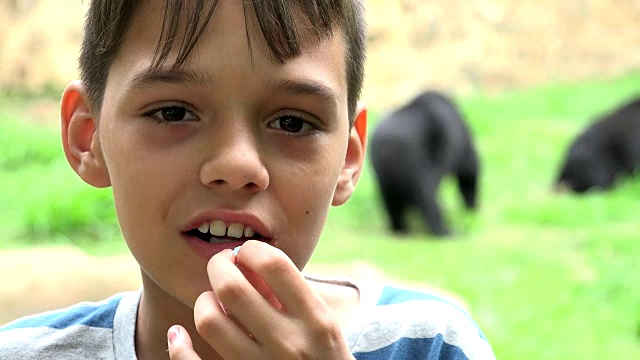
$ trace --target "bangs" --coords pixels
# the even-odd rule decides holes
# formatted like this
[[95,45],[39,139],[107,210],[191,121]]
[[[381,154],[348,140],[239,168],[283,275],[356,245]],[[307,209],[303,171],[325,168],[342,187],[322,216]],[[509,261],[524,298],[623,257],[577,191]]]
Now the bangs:
[[[252,42],[256,43],[274,63],[283,63],[302,54],[304,49],[334,36],[338,30],[344,38],[348,88],[348,102],[350,122],[353,122],[358,99],[362,90],[367,42],[363,0],[242,0],[242,4],[245,17],[245,27],[250,56],[252,56]],[[152,58],[149,71],[154,72],[165,66],[169,60],[173,69],[180,68],[186,62],[210,21],[220,0],[91,0],[86,17],[79,60],[81,78],[85,85],[89,100],[96,115],[100,112],[110,67],[120,48],[136,11],[144,11],[151,3],[161,5],[162,19],[159,39]]]
[[[245,0],[243,3],[248,45],[251,50],[250,26],[257,25],[274,61],[281,63],[300,55],[304,44],[310,41],[317,42],[333,36],[334,30],[342,27],[342,22],[345,18],[343,0],[302,0],[293,2],[289,0]],[[203,0],[167,0],[165,4],[161,34],[150,71],[156,70],[165,64],[180,34],[184,34],[180,42],[173,68],[179,68],[186,62],[191,52],[206,28],[218,4],[218,0],[209,1]]]

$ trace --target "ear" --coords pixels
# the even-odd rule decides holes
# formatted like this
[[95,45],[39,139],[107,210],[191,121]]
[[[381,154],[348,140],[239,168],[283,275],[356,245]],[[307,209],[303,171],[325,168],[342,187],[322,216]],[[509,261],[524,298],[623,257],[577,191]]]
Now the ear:
[[110,178],[102,155],[97,124],[92,114],[87,95],[81,82],[75,80],[65,88],[61,103],[61,128],[62,142],[65,155],[72,168],[84,181],[93,186],[101,188],[110,186]]
[[349,199],[353,192],[362,171],[365,157],[367,121],[367,110],[363,103],[359,103],[354,124],[350,132],[345,160],[343,168],[339,176],[332,202],[332,206],[339,206],[343,204]]

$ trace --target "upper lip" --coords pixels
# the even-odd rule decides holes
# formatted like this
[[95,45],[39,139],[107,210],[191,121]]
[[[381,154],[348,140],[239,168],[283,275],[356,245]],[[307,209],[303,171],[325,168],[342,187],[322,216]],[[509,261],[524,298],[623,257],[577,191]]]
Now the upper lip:
[[274,238],[272,234],[264,223],[255,215],[251,213],[220,210],[210,210],[202,212],[190,219],[187,223],[187,225],[182,228],[181,232],[187,232],[196,228],[204,223],[209,223],[215,220],[221,220],[228,226],[234,223],[238,223],[251,228],[263,237],[269,239]]

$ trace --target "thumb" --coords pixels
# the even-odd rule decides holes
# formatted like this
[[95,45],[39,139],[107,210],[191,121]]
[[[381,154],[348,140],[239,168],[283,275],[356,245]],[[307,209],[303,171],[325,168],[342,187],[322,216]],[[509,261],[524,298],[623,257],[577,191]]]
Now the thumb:
[[186,329],[179,325],[174,325],[167,332],[169,359],[176,360],[200,360],[200,358],[194,350],[190,337]]

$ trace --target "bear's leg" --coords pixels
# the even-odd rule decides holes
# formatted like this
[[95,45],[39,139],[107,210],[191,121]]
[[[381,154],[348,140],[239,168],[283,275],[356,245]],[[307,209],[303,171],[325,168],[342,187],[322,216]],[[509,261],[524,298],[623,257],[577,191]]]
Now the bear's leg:
[[405,213],[407,205],[402,194],[395,190],[398,189],[387,187],[383,187],[381,192],[386,211],[390,221],[391,230],[395,233],[404,234],[408,233],[408,227],[405,218]]
[[423,215],[424,220],[430,233],[436,236],[444,236],[449,235],[449,231],[445,223],[441,208],[437,198],[437,189],[441,178],[437,179],[433,179],[423,184],[421,197],[418,202],[419,208]]
[[459,174],[457,178],[458,187],[462,195],[465,205],[466,209],[472,210],[476,209],[477,205],[477,175],[473,175]]
[[458,188],[463,198],[466,208],[470,210],[477,208],[479,168],[479,163],[477,155],[471,147],[468,147],[465,152],[460,165],[455,173],[457,180]]

